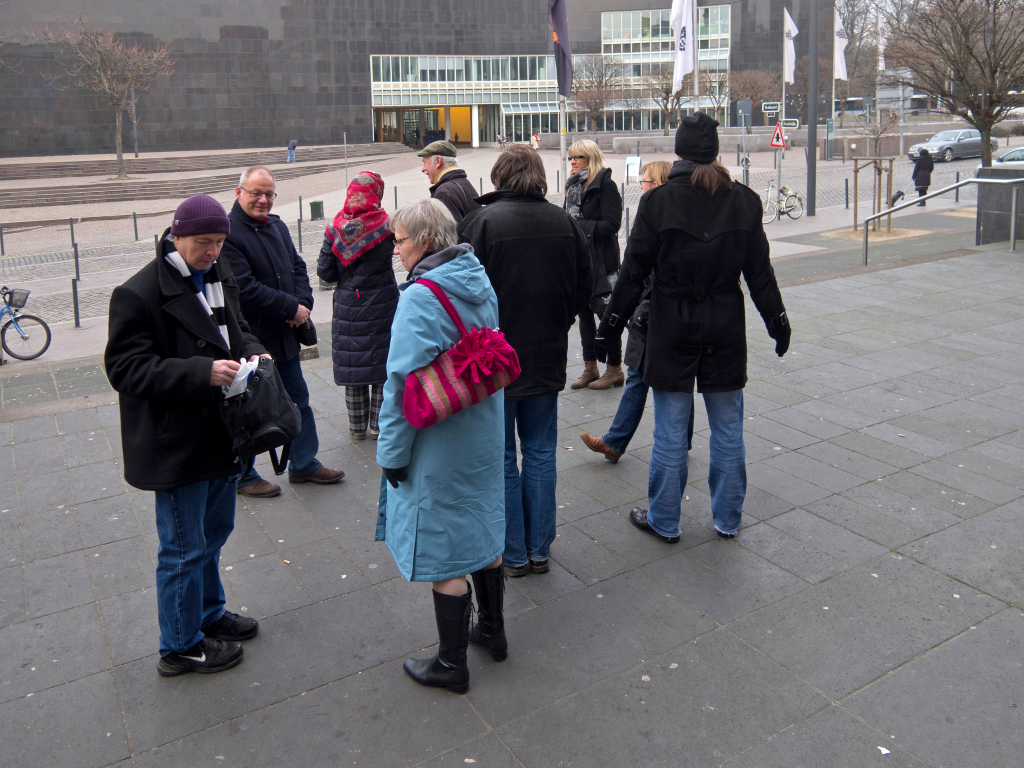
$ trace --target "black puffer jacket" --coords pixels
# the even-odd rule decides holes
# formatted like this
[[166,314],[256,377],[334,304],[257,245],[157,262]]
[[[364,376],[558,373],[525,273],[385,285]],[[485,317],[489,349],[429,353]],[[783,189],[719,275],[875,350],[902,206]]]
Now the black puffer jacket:
[[917,188],[928,188],[931,184],[931,175],[934,169],[934,162],[930,154],[921,154],[915,162],[912,174],[912,178]]
[[[583,194],[580,209],[580,215],[577,222],[588,237],[594,259],[595,281],[618,272],[620,265],[620,252],[618,236],[622,221],[623,205],[619,190],[611,177],[611,168],[603,168]],[[599,271],[603,264],[603,272]]]
[[666,391],[692,392],[695,378],[699,392],[725,392],[745,387],[747,355],[744,298],[738,279],[743,275],[752,299],[765,322],[774,321],[785,309],[769,257],[769,246],[761,221],[761,200],[746,186],[734,183],[729,190],[713,196],[691,188],[691,164],[683,161],[675,163],[667,183],[648,192],[641,200],[630,237],[627,256],[604,317],[603,326],[614,317],[629,318],[640,302],[644,282],[653,272],[655,279],[651,300],[643,381],[653,388]]
[[330,237],[325,238],[318,260],[317,273],[322,280],[338,284],[333,297],[332,350],[334,378],[337,385],[357,386],[384,384],[387,378],[386,367],[391,335],[391,327],[399,297],[392,261],[395,237],[390,233],[384,240],[347,267],[343,267],[333,252]]

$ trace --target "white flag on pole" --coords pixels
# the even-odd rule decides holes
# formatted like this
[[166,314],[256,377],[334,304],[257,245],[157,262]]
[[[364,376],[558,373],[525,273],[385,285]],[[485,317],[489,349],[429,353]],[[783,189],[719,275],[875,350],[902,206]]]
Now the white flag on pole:
[[835,13],[834,60],[833,67],[834,79],[844,80],[848,80],[847,66],[845,56],[845,52],[848,42],[848,37],[838,10]]
[[784,47],[784,81],[793,84],[796,80],[794,76],[796,59],[794,38],[798,35],[799,31],[787,9],[784,8],[784,32],[785,36]]
[[670,22],[675,36],[674,42],[675,46],[673,92],[678,92],[682,87],[684,74],[695,72],[695,37],[693,33],[693,0],[673,0],[671,10]]

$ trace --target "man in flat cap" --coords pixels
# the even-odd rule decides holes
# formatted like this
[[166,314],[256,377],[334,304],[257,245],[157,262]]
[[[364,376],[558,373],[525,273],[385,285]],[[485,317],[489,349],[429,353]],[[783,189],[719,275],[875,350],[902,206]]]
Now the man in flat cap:
[[482,207],[476,201],[478,194],[470,182],[464,170],[458,168],[456,147],[446,140],[432,142],[417,153],[422,159],[422,172],[427,175],[431,183],[430,192],[431,197],[443,203],[458,223],[471,211]]

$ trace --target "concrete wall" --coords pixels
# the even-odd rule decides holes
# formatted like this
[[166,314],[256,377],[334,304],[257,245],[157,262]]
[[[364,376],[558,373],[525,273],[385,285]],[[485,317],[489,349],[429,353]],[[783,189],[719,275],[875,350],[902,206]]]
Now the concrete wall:
[[976,244],[980,245],[1008,240],[1010,236],[1012,189],[1018,186],[1017,234],[1019,239],[1024,239],[1024,169],[990,168],[982,168],[977,171],[977,178],[1007,179],[1012,178],[1020,178],[1023,182],[1018,185],[978,185],[978,195],[976,229]]

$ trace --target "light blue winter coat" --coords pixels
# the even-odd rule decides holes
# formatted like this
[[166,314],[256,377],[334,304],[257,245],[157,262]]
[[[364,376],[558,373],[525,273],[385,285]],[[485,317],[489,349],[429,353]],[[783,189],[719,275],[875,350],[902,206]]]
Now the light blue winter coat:
[[[427,286],[406,283],[393,322],[381,411],[377,461],[381,467],[396,468],[408,467],[408,479],[395,488],[382,481],[376,540],[384,540],[401,574],[409,581],[440,581],[465,575],[485,567],[502,555],[505,541],[504,442],[504,404],[502,391],[430,427],[416,430],[403,416],[404,383],[409,373],[426,365],[457,342],[461,335],[443,307]],[[438,284],[450,298],[467,328],[498,326],[498,301],[486,274],[469,245],[457,245],[459,256],[422,275]]]

